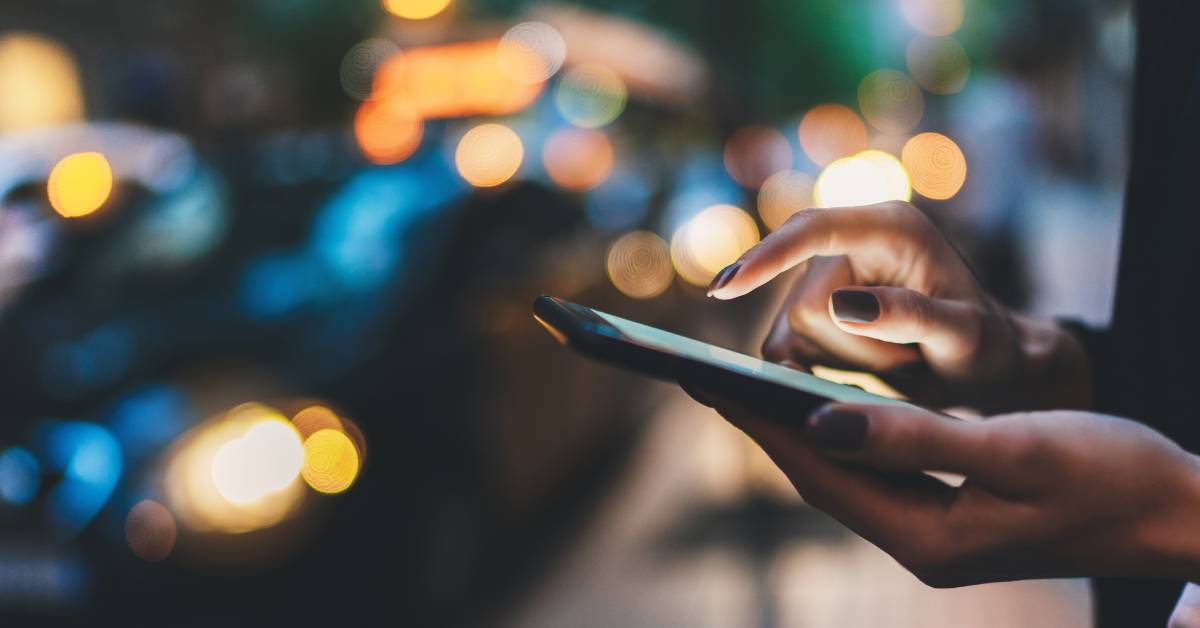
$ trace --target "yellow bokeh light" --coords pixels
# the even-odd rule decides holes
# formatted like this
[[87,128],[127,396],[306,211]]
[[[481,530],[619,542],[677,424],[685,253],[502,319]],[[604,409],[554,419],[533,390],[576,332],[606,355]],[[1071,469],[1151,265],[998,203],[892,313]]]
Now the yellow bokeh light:
[[575,191],[585,191],[595,188],[609,178],[614,164],[614,153],[612,145],[605,134],[599,131],[587,129],[568,128],[557,131],[548,138],[544,146],[543,155],[544,166],[550,178],[565,189]]
[[14,33],[0,37],[0,134],[31,128],[66,124],[82,120],[84,113],[84,103],[78,68],[71,54],[59,44],[39,35],[27,33]]
[[633,231],[620,237],[610,245],[606,257],[606,267],[607,273],[614,286],[625,295],[639,299],[648,299],[660,295],[669,287],[674,275],[667,243],[656,234],[646,231]]
[[812,108],[802,118],[798,131],[801,148],[812,162],[820,166],[825,166],[837,159],[858,153],[866,149],[868,145],[868,134],[866,126],[857,113],[845,106],[833,103],[825,103]]
[[963,0],[900,0],[901,13],[912,28],[926,35],[934,37],[948,35],[956,31],[962,24],[965,12]]
[[180,438],[169,453],[164,480],[164,488],[172,510],[180,522],[193,530],[233,533],[250,531],[274,525],[290,514],[304,495],[304,483],[296,482],[303,464],[303,450],[298,432],[278,411],[260,404],[244,404],[217,418],[204,422]]
[[724,164],[731,177],[743,187],[754,189],[759,188],[768,177],[777,172],[791,169],[794,159],[791,146],[784,135],[776,129],[765,126],[748,126],[737,130],[726,143],[724,151]]
[[969,78],[970,64],[964,48],[955,39],[948,37],[933,38],[918,36],[912,39],[906,49],[906,62],[909,72],[920,86],[928,91],[938,94],[952,94],[961,91]]
[[413,154],[420,145],[424,132],[424,125],[422,120],[408,104],[399,99],[389,98],[364,102],[359,108],[354,121],[355,137],[360,149],[368,160],[377,164],[391,164],[401,162]]
[[894,70],[884,69],[872,72],[863,79],[858,88],[858,97],[861,111],[868,122],[877,129],[885,133],[895,134],[906,133],[915,127],[922,117],[924,110],[924,100],[919,88],[905,73]]
[[595,64],[585,64],[573,69],[564,76],[557,86],[555,94],[555,104],[562,115],[573,125],[585,128],[599,128],[611,123],[622,113],[627,103],[628,93],[625,83],[620,76],[606,66]]
[[768,178],[761,188],[758,197],[758,213],[769,230],[776,230],[792,215],[798,211],[813,206],[814,179],[806,173],[797,171],[783,171],[775,174]]
[[945,135],[930,132],[917,135],[908,141],[903,148],[901,156],[902,162],[910,177],[913,189],[918,193],[930,199],[941,200],[952,198],[963,187],[967,174],[967,164],[964,154],[955,142]]
[[360,464],[358,449],[350,438],[340,430],[332,429],[322,429],[309,436],[304,442],[304,462],[302,476],[309,486],[319,492],[329,494],[339,493],[348,489],[358,475]]
[[428,19],[441,13],[450,5],[451,0],[383,0],[383,6],[389,13],[405,19],[414,20]]
[[166,558],[174,548],[177,538],[177,527],[174,517],[163,505],[153,500],[146,499],[136,504],[128,513],[125,524],[125,533],[128,546],[135,555],[149,562],[157,562]]
[[892,200],[911,200],[911,190],[907,174],[902,164],[893,155],[877,150],[867,150],[856,155],[838,160],[826,167],[818,177],[814,190],[814,201],[817,207],[838,207],[867,205]]
[[708,207],[682,225],[672,237],[670,248],[672,261],[681,278],[693,285],[706,286],[716,273],[736,260],[759,240],[759,231],[753,218],[743,210],[735,206],[722,204]]
[[56,164],[50,173],[47,186],[48,200],[53,209],[62,216],[71,218],[85,216],[98,210],[109,199],[113,186],[113,174],[108,161],[103,155],[97,152],[83,152],[66,156]]
[[524,150],[520,137],[511,129],[503,125],[495,123],[487,123],[476,127],[467,132],[458,144],[455,155],[456,166],[461,176],[475,187],[495,187],[509,180],[518,170],[523,160]]

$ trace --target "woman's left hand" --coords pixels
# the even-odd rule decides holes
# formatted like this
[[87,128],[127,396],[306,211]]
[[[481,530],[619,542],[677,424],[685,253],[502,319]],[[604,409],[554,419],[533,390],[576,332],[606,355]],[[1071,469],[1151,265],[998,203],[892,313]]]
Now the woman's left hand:
[[[759,443],[810,504],[826,512],[888,553],[929,586],[943,587],[1028,578],[1090,576],[1158,577],[1200,581],[1200,460],[1153,430],[1133,421],[1082,412],[1053,412],[1005,415],[979,422],[958,421],[909,406],[836,404],[815,412],[802,432],[756,416],[736,403],[690,389],[692,396],[715,408]],[[937,471],[966,477],[957,487],[920,472]]]

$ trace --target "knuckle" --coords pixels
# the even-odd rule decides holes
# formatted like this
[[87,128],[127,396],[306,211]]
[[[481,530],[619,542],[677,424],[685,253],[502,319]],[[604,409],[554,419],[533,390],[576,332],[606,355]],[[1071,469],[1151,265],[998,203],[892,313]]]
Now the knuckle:
[[777,339],[772,335],[765,340],[761,346],[760,352],[764,359],[771,362],[779,362],[789,358],[789,353],[785,342]]
[[1051,458],[1046,441],[1038,436],[1032,427],[1010,421],[1005,424],[990,425],[991,429],[985,437],[988,451],[999,460],[1015,470],[1031,470],[1044,468]]
[[794,213],[785,220],[780,230],[786,227],[789,233],[794,231],[803,229],[805,225],[823,218],[829,210],[825,208],[812,207]]
[[930,330],[933,324],[934,315],[932,309],[932,305],[929,299],[918,293],[910,290],[905,292],[902,301],[902,306],[907,314],[912,334],[916,340],[926,335]]

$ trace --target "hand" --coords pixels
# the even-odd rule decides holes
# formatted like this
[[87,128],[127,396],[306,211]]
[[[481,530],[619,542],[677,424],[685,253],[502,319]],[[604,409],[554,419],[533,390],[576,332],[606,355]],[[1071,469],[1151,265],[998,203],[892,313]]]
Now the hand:
[[1088,361],[1077,341],[1056,325],[1016,316],[985,293],[967,264],[922,212],[909,203],[892,202],[869,206],[802,210],[715,278],[709,295],[725,300],[746,294],[793,267],[804,265],[762,349],[767,360],[872,371],[912,398],[928,406],[966,405],[989,412],[1034,408],[1088,407],[1091,395]]
[[[1200,573],[1200,461],[1164,437],[1137,422],[1081,412],[1015,414],[978,422],[959,421],[907,406],[838,404],[814,413],[803,432],[754,416],[738,405],[700,392],[692,395],[713,406],[757,441],[809,502],[887,552],[929,586],[944,587],[1027,578],[1091,576],[1170,577],[1196,581]],[[920,472],[937,471],[966,476],[960,487],[948,484]]]

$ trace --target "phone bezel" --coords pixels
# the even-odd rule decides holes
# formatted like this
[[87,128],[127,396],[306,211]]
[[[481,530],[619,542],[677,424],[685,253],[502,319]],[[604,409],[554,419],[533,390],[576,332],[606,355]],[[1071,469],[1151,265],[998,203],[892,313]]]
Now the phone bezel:
[[[645,345],[627,336],[589,308],[558,298],[542,295],[533,304],[534,317],[561,343],[594,359],[625,368],[662,380],[677,382],[724,396],[759,414],[792,424],[802,424],[812,411],[833,400],[816,393],[758,377]],[[892,403],[897,401],[880,399]]]

